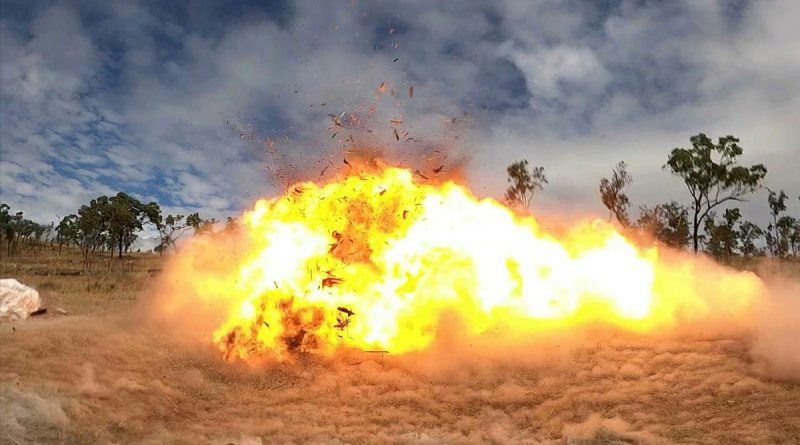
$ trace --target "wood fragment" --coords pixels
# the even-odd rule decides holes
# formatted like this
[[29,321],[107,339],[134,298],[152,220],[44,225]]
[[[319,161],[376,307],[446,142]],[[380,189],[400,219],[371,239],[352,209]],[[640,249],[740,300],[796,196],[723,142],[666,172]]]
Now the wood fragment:
[[47,308],[41,308],[39,309],[34,311],[29,314],[32,317],[38,316],[42,315],[47,314]]
[[344,280],[340,278],[331,276],[323,279],[321,285],[322,283],[322,287],[332,287],[335,285],[342,283]]
[[346,314],[349,316],[352,316],[356,314],[351,310],[345,307],[341,306],[340,306],[336,308],[338,309],[337,310]]
[[412,98],[413,98],[414,91],[414,87],[413,85],[409,87],[409,97]]
[[56,312],[62,315],[68,315],[69,312],[64,309],[59,307],[60,308],[56,308],[55,311]]

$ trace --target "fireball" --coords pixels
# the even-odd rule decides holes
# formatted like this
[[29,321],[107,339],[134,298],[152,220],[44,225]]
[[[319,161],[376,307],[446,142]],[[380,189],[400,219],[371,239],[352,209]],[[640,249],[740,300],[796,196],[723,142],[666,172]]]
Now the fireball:
[[309,182],[293,185],[283,196],[258,202],[243,218],[246,253],[235,259],[228,277],[199,272],[197,261],[187,262],[187,256],[205,256],[200,247],[178,259],[177,273],[191,276],[193,288],[200,297],[225,300],[225,320],[214,330],[211,338],[227,359],[249,359],[264,355],[286,360],[295,351],[331,353],[341,347],[402,353],[424,349],[435,340],[440,321],[446,313],[460,318],[464,337],[473,337],[499,326],[521,338],[557,327],[570,327],[599,321],[635,331],[649,331],[687,321],[699,320],[719,310],[732,314],[747,310],[761,291],[761,283],[753,274],[730,271],[695,260],[669,261],[656,246],[640,247],[602,220],[581,224],[561,236],[546,233],[533,217],[519,215],[493,199],[476,199],[467,189],[450,181],[442,184],[420,183],[408,169],[387,168],[377,171],[356,173],[322,186]]

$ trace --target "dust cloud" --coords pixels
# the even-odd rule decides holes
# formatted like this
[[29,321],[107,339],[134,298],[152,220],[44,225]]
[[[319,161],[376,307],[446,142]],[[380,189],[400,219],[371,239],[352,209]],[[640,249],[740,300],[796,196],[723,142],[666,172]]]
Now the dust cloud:
[[800,346],[797,342],[800,337],[800,282],[791,280],[774,271],[766,271],[766,281],[769,291],[754,315],[755,319],[751,352],[756,361],[758,371],[768,376],[776,378],[800,381]]
[[584,444],[619,443],[661,444],[694,442],[713,443],[791,443],[800,435],[798,424],[800,387],[791,381],[773,379],[760,373],[750,353],[748,338],[655,338],[619,333],[600,339],[594,335],[553,338],[529,346],[488,352],[448,340],[424,352],[402,356],[345,350],[329,358],[300,353],[292,363],[225,363],[213,347],[181,341],[142,323],[139,317],[124,313],[104,319],[77,316],[18,324],[15,332],[2,325],[3,368],[0,388],[2,443],[59,443],[223,444],[312,443],[477,443]]

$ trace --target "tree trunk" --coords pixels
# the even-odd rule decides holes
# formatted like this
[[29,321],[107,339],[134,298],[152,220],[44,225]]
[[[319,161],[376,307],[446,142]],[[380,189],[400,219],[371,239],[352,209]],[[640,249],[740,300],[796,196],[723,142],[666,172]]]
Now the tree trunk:
[[775,237],[775,242],[774,246],[773,257],[782,257],[781,246],[781,236],[777,224],[777,215],[773,215],[773,229]]

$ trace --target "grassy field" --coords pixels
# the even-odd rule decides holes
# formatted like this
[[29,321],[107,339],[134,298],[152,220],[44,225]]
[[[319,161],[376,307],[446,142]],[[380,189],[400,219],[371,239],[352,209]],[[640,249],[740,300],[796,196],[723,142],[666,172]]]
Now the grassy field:
[[122,261],[104,256],[95,257],[88,271],[84,269],[80,253],[74,249],[64,249],[62,255],[48,248],[37,254],[26,252],[22,254],[9,257],[3,252],[0,256],[0,274],[4,277],[11,277],[37,289],[47,305],[52,308],[60,307],[74,314],[91,314],[128,309],[136,302],[137,298],[150,280],[156,276],[153,272],[161,267],[162,258],[154,254],[135,254],[125,257]]
[[[444,346],[414,356],[394,357],[352,352],[329,358],[300,356],[296,363],[255,366],[224,363],[210,344],[174,338],[170,331],[149,324],[137,302],[159,298],[150,290],[158,275],[147,271],[161,267],[160,257],[146,254],[131,256],[109,273],[107,258],[97,261],[93,272],[84,273],[76,251],[60,255],[48,251],[36,256],[1,257],[2,274],[38,288],[49,313],[24,322],[0,322],[0,444],[90,444],[113,443],[136,444],[399,443],[686,444],[800,444],[800,383],[763,376],[749,350],[752,338],[736,335],[654,339],[625,335],[560,344],[550,343],[513,352],[538,357],[530,360],[454,353]],[[54,312],[55,307],[68,311],[67,316]]]

